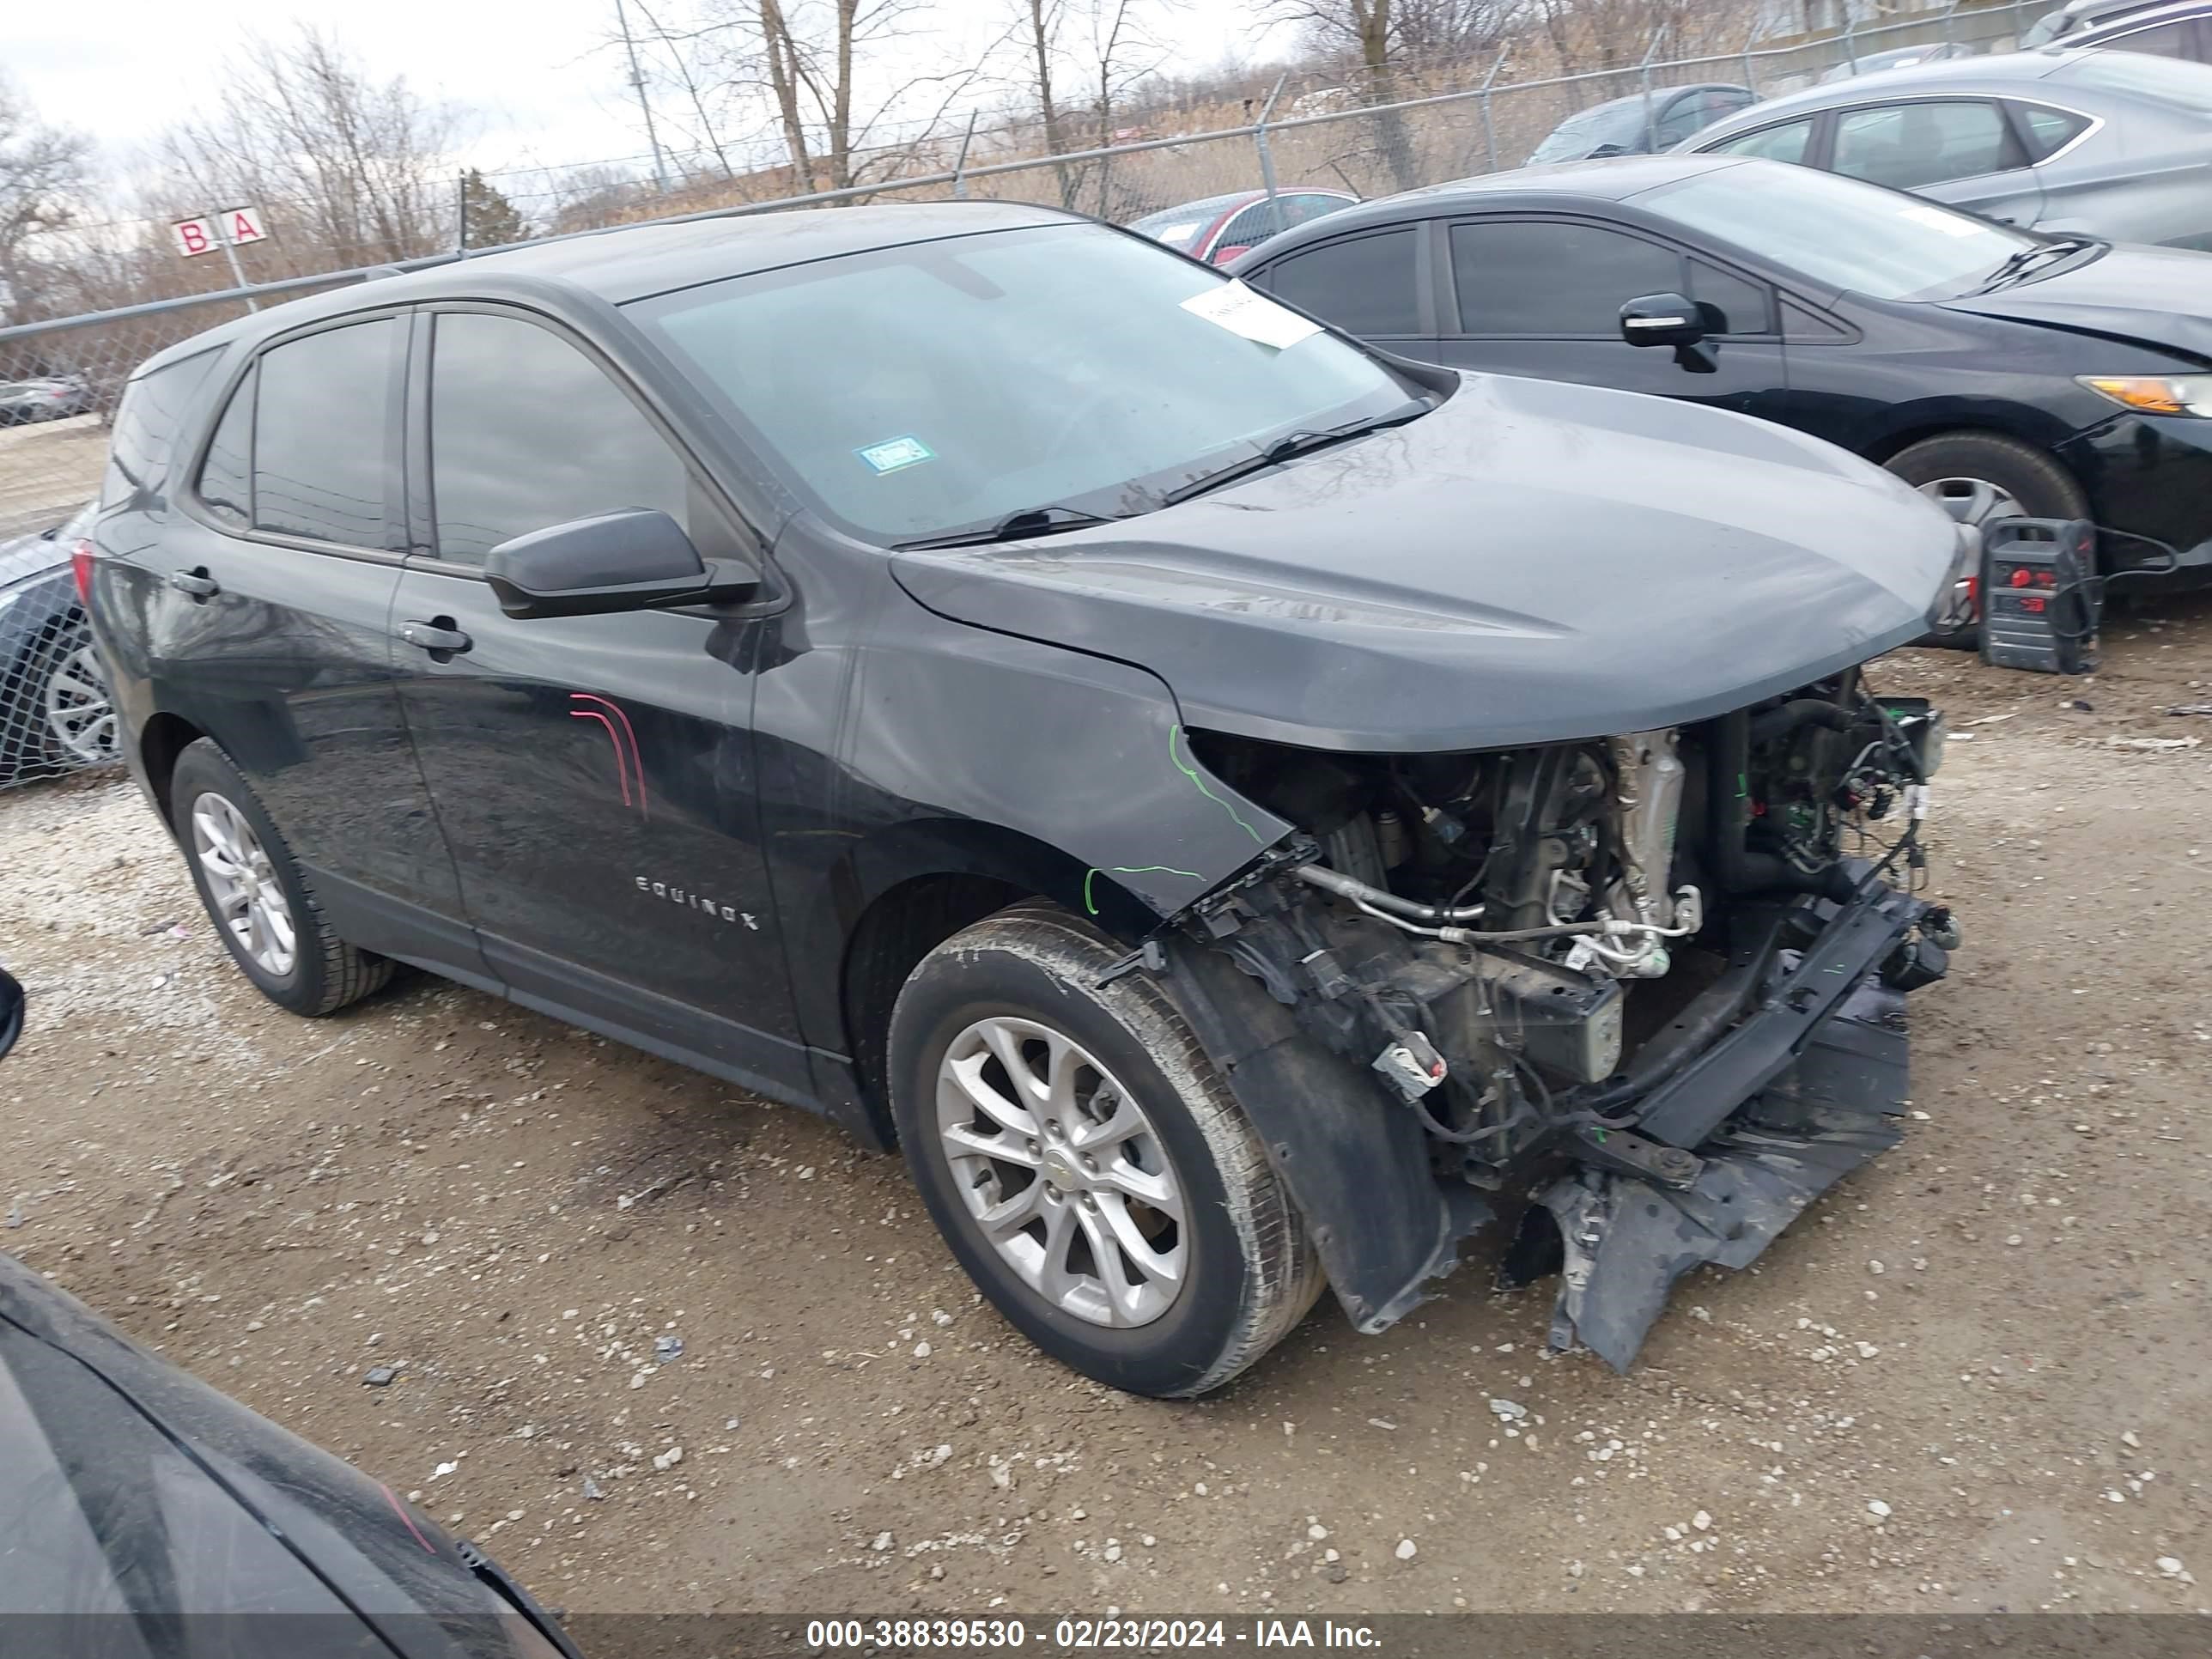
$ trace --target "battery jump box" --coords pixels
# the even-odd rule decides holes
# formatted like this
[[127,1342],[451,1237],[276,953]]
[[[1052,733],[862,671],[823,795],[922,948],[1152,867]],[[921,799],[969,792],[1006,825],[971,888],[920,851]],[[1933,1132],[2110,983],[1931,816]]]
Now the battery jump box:
[[1982,601],[1981,656],[1992,665],[2040,672],[2079,674],[2094,665],[2091,648],[2101,608],[2101,585],[2095,574],[2094,526],[2087,520],[2008,519],[1984,525],[1979,586]]

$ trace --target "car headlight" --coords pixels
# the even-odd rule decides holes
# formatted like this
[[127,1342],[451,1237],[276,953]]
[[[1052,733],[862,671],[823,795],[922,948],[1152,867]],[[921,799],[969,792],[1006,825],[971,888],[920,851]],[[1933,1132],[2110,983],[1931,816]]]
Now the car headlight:
[[2119,405],[2142,413],[2212,418],[2212,374],[2170,376],[2079,376],[2078,382]]

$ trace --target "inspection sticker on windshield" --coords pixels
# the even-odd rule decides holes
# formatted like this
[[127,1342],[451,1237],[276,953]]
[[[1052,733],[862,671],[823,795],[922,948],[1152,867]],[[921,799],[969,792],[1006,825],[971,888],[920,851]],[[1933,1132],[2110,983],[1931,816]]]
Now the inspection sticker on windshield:
[[1919,204],[1906,204],[1897,209],[1899,216],[1959,238],[1970,238],[1982,234],[1984,227],[1974,220],[1946,210]]
[[854,453],[877,473],[883,474],[900,470],[935,458],[933,452],[918,439],[909,435],[902,435],[857,449]]
[[1319,325],[1279,305],[1234,278],[1182,302],[1182,308],[1244,337],[1279,349],[1285,349],[1321,331]]

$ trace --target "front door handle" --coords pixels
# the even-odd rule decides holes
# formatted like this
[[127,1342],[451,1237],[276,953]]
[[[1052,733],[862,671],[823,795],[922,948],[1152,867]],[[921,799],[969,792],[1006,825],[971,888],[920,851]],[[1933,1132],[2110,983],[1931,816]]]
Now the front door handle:
[[207,574],[206,569],[203,567],[191,571],[173,571],[167,578],[167,584],[173,589],[187,595],[196,601],[204,601],[222,592],[220,584]]
[[401,623],[398,632],[402,640],[430,653],[434,660],[447,661],[453,655],[469,651],[473,644],[471,636],[455,627],[452,617],[441,617],[427,621],[411,620]]

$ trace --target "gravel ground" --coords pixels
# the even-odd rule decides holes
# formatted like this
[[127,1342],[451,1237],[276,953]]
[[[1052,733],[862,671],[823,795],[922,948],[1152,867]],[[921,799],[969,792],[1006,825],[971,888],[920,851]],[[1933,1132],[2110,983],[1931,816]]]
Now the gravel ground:
[[824,1124],[480,995],[417,975],[332,1020],[302,1022],[264,1004],[226,963],[165,836],[125,783],[79,781],[0,796],[0,948],[33,998],[26,1042],[0,1072],[0,1242],[219,1387],[392,1481],[570,1610],[1325,1612],[1448,1610],[2184,1610],[2212,1601],[2193,1576],[2211,1568],[2212,1327],[2206,1320],[2212,866],[2212,747],[2135,747],[2212,736],[2212,722],[2163,711],[2212,699],[2212,604],[2109,629],[2105,671],[2088,682],[1995,672],[1949,653],[1899,653],[1883,683],[1939,696],[1960,724],[1939,793],[1933,883],[1968,929],[1952,979],[1917,998],[1916,1117],[1906,1143],[1838,1188],[1747,1273],[1686,1279],[1631,1376],[1543,1349],[1551,1292],[1492,1293],[1488,1237],[1440,1297],[1383,1338],[1356,1337],[1328,1301],[1275,1356],[1219,1397],[1178,1406],[1118,1397],[1041,1360],[980,1304],[943,1250],[895,1160],[864,1155]]

